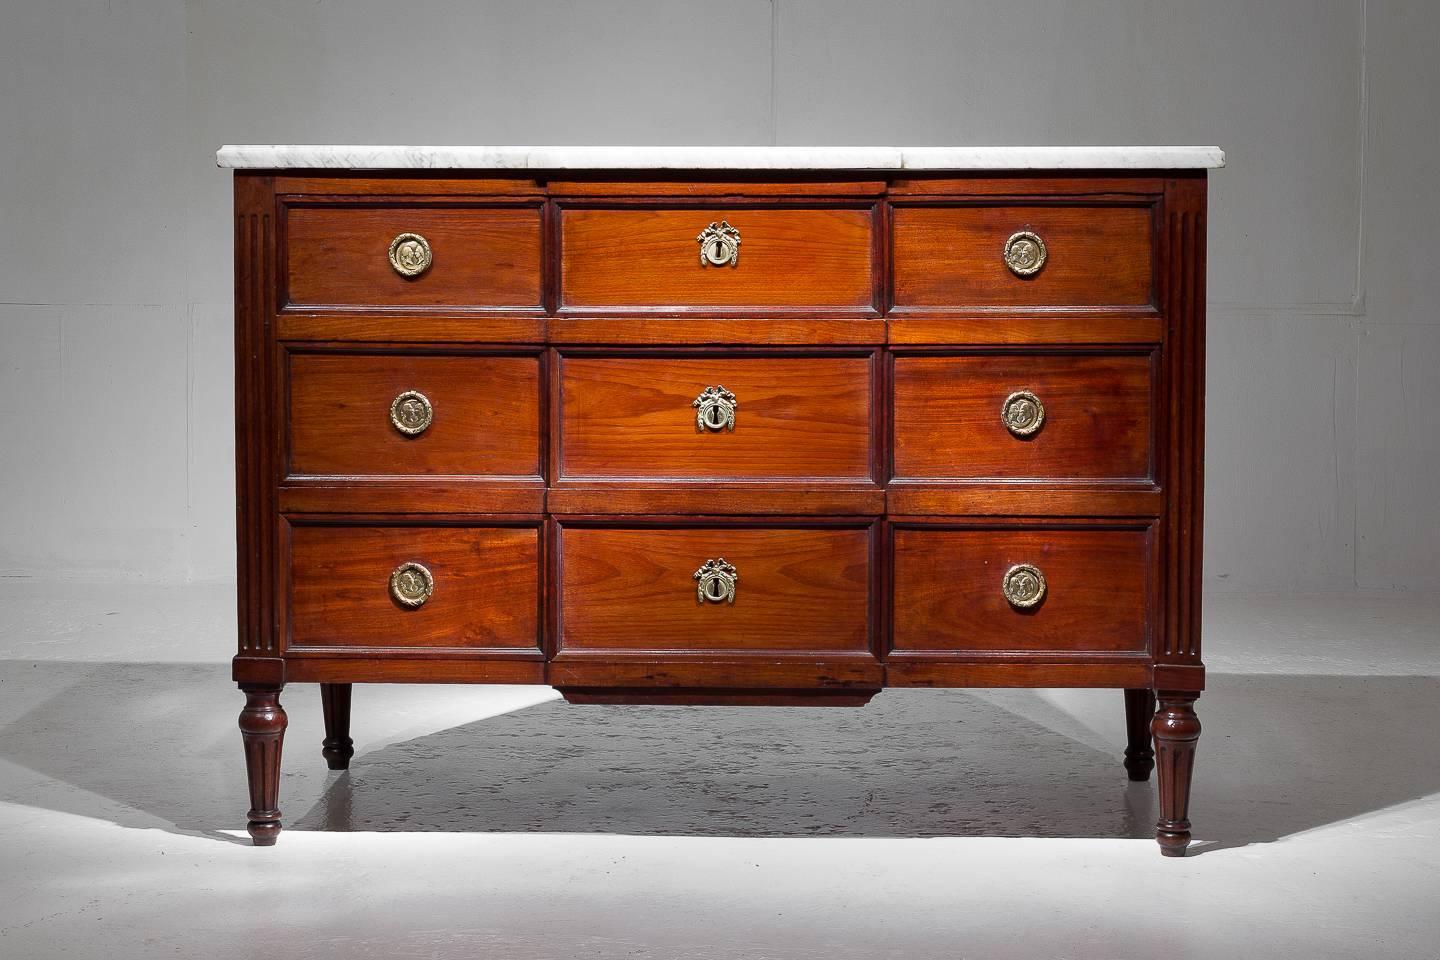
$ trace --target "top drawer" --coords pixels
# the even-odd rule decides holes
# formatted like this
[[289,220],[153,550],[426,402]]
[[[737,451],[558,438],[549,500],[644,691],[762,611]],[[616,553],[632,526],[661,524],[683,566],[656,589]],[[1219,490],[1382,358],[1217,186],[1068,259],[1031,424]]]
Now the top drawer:
[[541,214],[538,206],[336,205],[294,206],[287,207],[284,246],[286,290],[284,302],[299,307],[482,307],[535,310],[541,307]]
[[774,310],[876,314],[873,239],[874,207],[868,204],[861,206],[758,208],[736,207],[561,207],[561,308],[571,312],[593,310],[713,312]]
[[1154,303],[1154,245],[1151,206],[1010,204],[931,207],[899,205],[893,211],[894,303],[896,310],[963,310],[967,308],[1138,308]]

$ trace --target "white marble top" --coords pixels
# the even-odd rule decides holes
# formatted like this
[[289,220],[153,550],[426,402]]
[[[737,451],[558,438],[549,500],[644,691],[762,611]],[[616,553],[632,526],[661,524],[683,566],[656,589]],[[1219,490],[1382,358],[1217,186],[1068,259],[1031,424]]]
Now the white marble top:
[[1139,169],[1218,168],[1226,163],[1222,149],[1212,146],[874,147],[761,147],[493,146],[225,145],[217,153],[217,166],[228,168],[292,169],[483,169],[507,170],[646,169],[675,170],[778,169],[979,171],[986,170]]

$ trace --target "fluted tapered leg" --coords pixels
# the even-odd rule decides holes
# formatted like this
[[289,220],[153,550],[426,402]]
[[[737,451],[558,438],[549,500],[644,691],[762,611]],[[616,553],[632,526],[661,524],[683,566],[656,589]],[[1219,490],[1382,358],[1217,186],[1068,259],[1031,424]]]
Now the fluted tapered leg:
[[1154,766],[1154,751],[1152,741],[1151,725],[1156,709],[1155,693],[1148,689],[1125,689],[1124,694],[1126,716],[1127,746],[1125,752],[1124,766],[1131,781],[1147,781]]
[[278,804],[282,743],[288,717],[279,702],[280,686],[241,685],[246,697],[246,704],[238,719],[245,750],[251,808],[248,813],[248,830],[256,847],[274,845],[281,830],[281,814]]
[[348,683],[322,683],[320,687],[326,735],[322,745],[322,752],[330,770],[348,769],[349,762],[354,753],[353,742],[349,735],[351,708],[352,685]]
[[1157,825],[1157,839],[1163,855],[1177,857],[1184,856],[1191,837],[1191,825],[1188,814],[1194,758],[1201,727],[1193,708],[1198,692],[1159,691],[1158,696],[1159,708],[1151,725],[1156,746],[1160,816]]

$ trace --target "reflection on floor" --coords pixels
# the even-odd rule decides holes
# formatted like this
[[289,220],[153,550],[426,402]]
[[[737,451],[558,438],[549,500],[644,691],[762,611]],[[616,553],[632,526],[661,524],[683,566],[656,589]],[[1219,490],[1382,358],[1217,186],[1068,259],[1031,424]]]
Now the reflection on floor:
[[[819,957],[1240,955],[1257,936],[1277,941],[1272,956],[1434,956],[1440,839],[1440,617],[1424,605],[1348,597],[1326,619],[1313,602],[1248,599],[1206,612],[1221,663],[1198,707],[1204,727],[1194,798],[1195,856],[1164,862],[1153,848],[1154,788],[1127,782],[1121,764],[1123,709],[1118,691],[885,691],[863,710],[569,706],[542,688],[357,687],[355,701],[356,757],[348,774],[329,773],[320,757],[319,697],[313,684],[291,686],[282,796],[287,828],[275,850],[256,851],[243,842],[244,777],[234,719],[241,701],[222,664],[81,662],[82,658],[0,661],[0,846],[11,866],[0,872],[0,956],[131,955],[196,943],[195,918],[206,918],[205,956]],[[7,624],[29,653],[45,620],[32,610]],[[1390,656],[1394,671],[1343,642],[1345,630]],[[85,639],[71,608],[60,653]]]

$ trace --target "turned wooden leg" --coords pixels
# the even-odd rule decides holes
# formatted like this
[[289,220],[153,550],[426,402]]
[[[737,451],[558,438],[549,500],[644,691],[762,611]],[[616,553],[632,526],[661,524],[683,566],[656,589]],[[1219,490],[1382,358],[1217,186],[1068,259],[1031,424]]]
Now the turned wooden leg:
[[1152,743],[1151,725],[1156,709],[1155,693],[1148,689],[1125,689],[1124,694],[1126,716],[1127,746],[1125,750],[1124,766],[1131,781],[1147,781],[1154,766],[1154,751]]
[[239,719],[246,758],[251,808],[248,814],[248,830],[256,847],[274,845],[281,830],[281,814],[278,803],[282,743],[288,717],[279,702],[281,687],[241,684],[247,699]]
[[320,687],[326,736],[322,745],[322,752],[330,770],[343,770],[348,768],[350,759],[354,754],[353,741],[349,735],[352,691],[352,683],[322,683]]
[[1191,837],[1188,813],[1194,758],[1201,727],[1193,708],[1198,692],[1159,691],[1158,696],[1159,708],[1153,720],[1152,729],[1157,751],[1160,816],[1157,825],[1157,839],[1163,855],[1175,857],[1184,856]]

